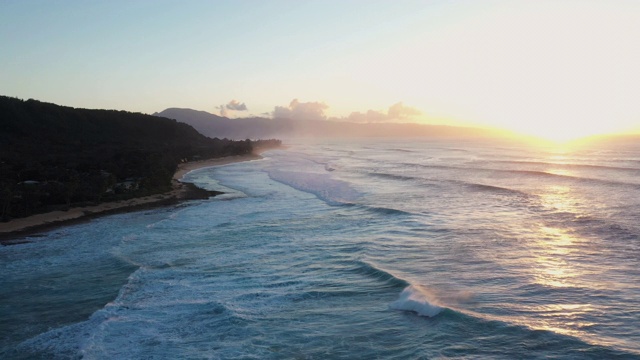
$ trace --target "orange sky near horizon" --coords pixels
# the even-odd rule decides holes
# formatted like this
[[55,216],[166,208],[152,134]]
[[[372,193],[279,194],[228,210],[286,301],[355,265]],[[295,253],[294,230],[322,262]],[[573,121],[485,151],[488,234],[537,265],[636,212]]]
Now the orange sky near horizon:
[[614,133],[640,133],[640,2],[625,0],[598,1],[594,0],[480,0],[443,1],[403,0],[385,2],[299,1],[231,1],[227,0],[181,3],[169,1],[49,2],[26,0],[17,2],[0,2],[0,38],[4,56],[0,57],[0,94],[76,107],[116,109],[152,113],[171,107],[189,108],[237,117],[285,114],[367,122],[391,121],[498,128],[559,142],[592,135]]

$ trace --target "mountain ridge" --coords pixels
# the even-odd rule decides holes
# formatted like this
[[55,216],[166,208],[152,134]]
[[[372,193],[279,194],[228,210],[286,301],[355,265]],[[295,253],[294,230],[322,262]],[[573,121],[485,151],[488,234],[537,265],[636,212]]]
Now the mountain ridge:
[[420,137],[447,138],[456,137],[465,138],[488,137],[497,137],[499,132],[492,130],[468,127],[459,127],[443,125],[432,125],[413,123],[356,123],[343,121],[325,120],[306,120],[282,118],[273,119],[260,117],[237,118],[233,119],[212,114],[205,111],[173,107],[151,115],[165,117],[189,124],[205,136],[215,135],[231,139],[263,138],[330,137],[346,138],[351,137]]

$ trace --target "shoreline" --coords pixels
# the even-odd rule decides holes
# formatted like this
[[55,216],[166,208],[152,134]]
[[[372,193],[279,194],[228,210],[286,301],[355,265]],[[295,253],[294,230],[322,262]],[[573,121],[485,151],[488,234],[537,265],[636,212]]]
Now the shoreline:
[[83,207],[73,207],[66,211],[55,211],[33,215],[28,217],[15,219],[8,222],[0,223],[0,245],[9,245],[30,242],[24,237],[33,236],[63,226],[85,222],[98,217],[115,214],[173,205],[189,200],[205,199],[222,193],[211,191],[198,188],[193,184],[180,181],[188,172],[199,169],[216,166],[220,166],[240,162],[262,159],[259,153],[267,149],[262,149],[255,153],[244,155],[239,155],[208,159],[179,164],[177,169],[172,178],[172,189],[168,192],[113,202],[107,202],[95,205]]

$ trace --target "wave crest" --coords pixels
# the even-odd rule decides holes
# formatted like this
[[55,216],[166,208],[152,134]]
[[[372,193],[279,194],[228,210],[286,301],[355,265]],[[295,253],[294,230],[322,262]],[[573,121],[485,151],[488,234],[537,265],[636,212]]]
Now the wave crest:
[[379,281],[392,287],[398,287],[396,288],[406,287],[410,284],[405,280],[396,276],[390,272],[387,271],[375,265],[362,261],[356,261],[356,267],[351,270],[356,273]]
[[348,182],[332,178],[328,173],[320,173],[297,171],[287,171],[276,169],[267,169],[267,174],[271,179],[292,187],[298,190],[313,194],[330,205],[341,205],[351,203],[361,196],[356,190],[352,188]]
[[416,313],[421,316],[433,317],[441,313],[445,308],[431,303],[428,297],[428,292],[415,285],[410,285],[404,289],[397,300],[390,304],[390,309],[405,311],[411,311]]

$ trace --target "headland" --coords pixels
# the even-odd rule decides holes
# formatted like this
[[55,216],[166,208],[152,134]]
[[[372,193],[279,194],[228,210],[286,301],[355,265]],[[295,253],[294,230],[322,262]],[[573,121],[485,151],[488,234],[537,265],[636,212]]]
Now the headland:
[[221,193],[198,188],[193,184],[180,181],[186,174],[191,171],[203,168],[217,166],[246,161],[262,159],[258,152],[253,154],[230,156],[188,162],[179,164],[177,169],[172,178],[172,189],[168,192],[125,200],[101,203],[96,205],[79,207],[73,207],[66,211],[55,211],[32,215],[27,217],[14,219],[0,224],[0,244],[7,245],[25,242],[25,237],[51,230],[58,227],[86,221],[99,216],[173,205],[187,200],[206,199]]

